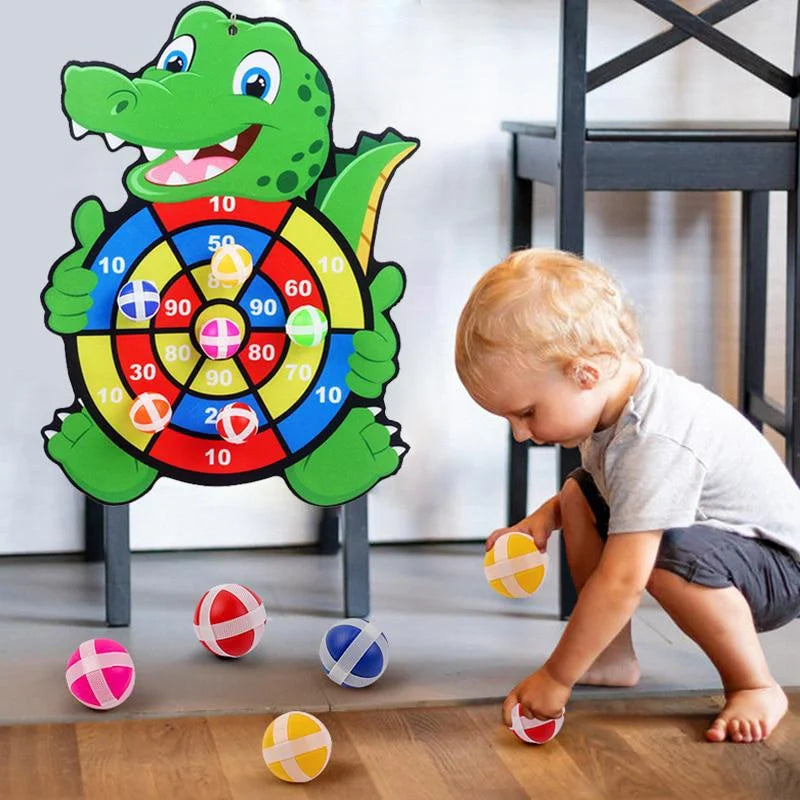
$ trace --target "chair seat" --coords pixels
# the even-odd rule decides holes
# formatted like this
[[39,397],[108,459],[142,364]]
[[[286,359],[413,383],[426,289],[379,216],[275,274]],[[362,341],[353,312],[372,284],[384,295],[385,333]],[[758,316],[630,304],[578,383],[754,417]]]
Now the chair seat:
[[[587,190],[746,191],[788,191],[795,186],[797,162],[797,131],[782,123],[718,122],[591,122],[587,124],[585,139],[585,177]],[[553,184],[557,174],[556,125],[551,122],[526,122],[508,121],[502,123],[502,129],[513,135],[517,146],[517,177]]]

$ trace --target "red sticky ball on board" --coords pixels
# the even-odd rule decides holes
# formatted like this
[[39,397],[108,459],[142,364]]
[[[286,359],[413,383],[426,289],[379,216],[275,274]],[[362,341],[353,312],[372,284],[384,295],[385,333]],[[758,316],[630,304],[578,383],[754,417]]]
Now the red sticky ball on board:
[[256,412],[247,404],[240,402],[233,402],[224,406],[217,415],[216,427],[219,434],[225,441],[235,444],[243,443],[258,431],[259,421]]
[[256,593],[244,586],[237,584],[222,584],[211,588],[202,597],[198,603],[194,613],[194,630],[198,639],[205,648],[218,656],[236,658],[246,655],[256,647],[262,638],[267,620],[264,604]]
[[548,720],[532,719],[522,714],[520,703],[512,709],[511,716],[512,725],[508,728],[522,741],[533,744],[543,744],[554,738],[561,729],[565,716],[564,712],[557,718]]

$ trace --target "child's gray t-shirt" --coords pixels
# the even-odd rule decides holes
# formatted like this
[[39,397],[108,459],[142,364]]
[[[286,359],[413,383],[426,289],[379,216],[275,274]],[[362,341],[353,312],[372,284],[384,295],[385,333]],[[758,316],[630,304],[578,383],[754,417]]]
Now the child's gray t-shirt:
[[772,446],[746,418],[724,400],[700,385],[642,358],[643,373],[634,392],[615,425],[584,440],[579,446],[584,468],[588,470],[610,508],[609,533],[645,531],[684,527],[699,523],[750,537],[763,537],[788,547],[800,562],[800,490]]

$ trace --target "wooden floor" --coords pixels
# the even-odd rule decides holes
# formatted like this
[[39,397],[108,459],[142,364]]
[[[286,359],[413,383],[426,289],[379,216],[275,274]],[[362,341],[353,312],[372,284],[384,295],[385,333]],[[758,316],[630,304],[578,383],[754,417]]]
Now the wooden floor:
[[314,782],[302,785],[284,784],[267,771],[259,751],[268,716],[223,716],[0,727],[0,797],[4,800],[129,800],[182,800],[248,800],[252,798],[325,798],[329,800],[413,800],[550,798],[554,800],[668,798],[715,800],[798,800],[800,796],[800,690],[790,694],[790,712],[768,742],[755,745],[705,743],[703,733],[721,699],[702,696],[605,701],[579,701],[570,705],[565,724],[557,739],[541,747],[518,742],[499,722],[499,705],[482,705],[319,714],[333,737],[333,755],[325,772]]

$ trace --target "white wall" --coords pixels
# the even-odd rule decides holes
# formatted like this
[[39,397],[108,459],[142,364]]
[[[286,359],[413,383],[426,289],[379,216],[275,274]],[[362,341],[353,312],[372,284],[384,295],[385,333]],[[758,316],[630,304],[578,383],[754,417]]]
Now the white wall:
[[[482,536],[503,521],[506,428],[470,404],[452,369],[453,332],[460,307],[476,277],[505,254],[508,246],[508,138],[498,128],[503,119],[554,119],[556,105],[558,1],[554,0],[296,0],[263,2],[229,2],[230,9],[246,16],[277,16],[287,21],[332,77],[336,100],[334,139],[339,146],[350,146],[359,130],[379,131],[390,125],[422,139],[422,148],[395,176],[384,204],[374,253],[379,260],[397,260],[408,273],[408,293],[394,313],[402,338],[401,371],[386,396],[389,415],[401,422],[412,448],[399,475],[379,486],[371,498],[371,537],[376,540]],[[124,201],[121,174],[134,156],[132,149],[111,153],[95,137],[73,142],[59,106],[60,71],[67,59],[103,60],[134,71],[158,52],[183,4],[169,0],[140,0],[137,4],[76,0],[43,8],[35,21],[12,18],[0,33],[4,120],[0,133],[3,166],[6,287],[1,299],[7,334],[2,410],[7,432],[0,439],[0,552],[68,551],[81,548],[82,499],[42,451],[39,431],[57,407],[72,400],[59,339],[45,330],[39,298],[51,262],[70,247],[69,214],[79,198],[96,193],[110,209]],[[737,201],[728,195],[592,194],[588,202],[586,252],[618,273],[643,312],[643,333],[650,355],[729,395],[735,380]],[[315,512],[292,497],[280,479],[225,489],[197,488],[161,479],[152,492],[131,508],[135,547],[225,546],[311,541]],[[589,119],[727,118],[786,120],[788,101],[699,45],[689,43],[589,95]],[[592,0],[588,62],[593,65],[665,27],[655,16],[624,0]],[[720,27],[790,71],[795,2],[763,0]],[[545,187],[537,195],[537,244],[552,242],[552,195]],[[536,458],[532,501],[553,490],[552,453]],[[777,270],[784,263],[777,203],[774,259]],[[773,289],[779,310],[782,286]]]

